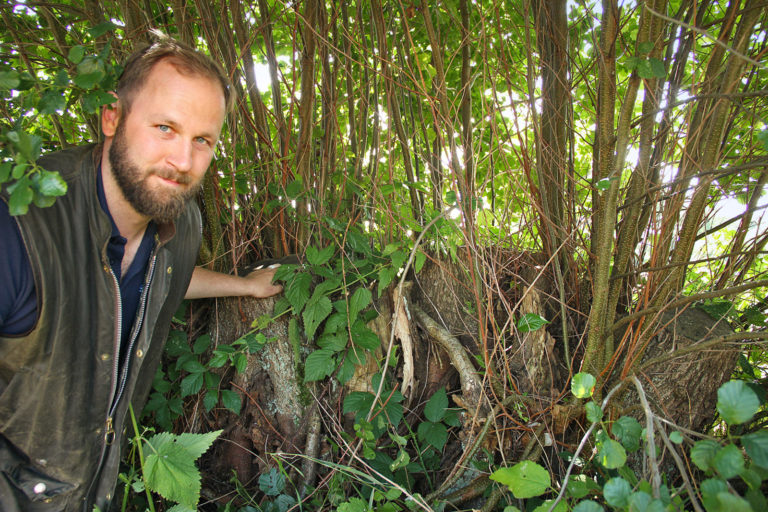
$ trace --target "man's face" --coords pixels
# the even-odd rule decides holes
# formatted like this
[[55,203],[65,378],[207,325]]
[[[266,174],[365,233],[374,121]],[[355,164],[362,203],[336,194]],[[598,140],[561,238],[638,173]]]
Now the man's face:
[[196,194],[211,160],[225,116],[224,98],[220,86],[212,80],[204,77],[182,75],[169,63],[161,60],[152,70],[145,85],[136,94],[128,111],[122,110],[107,154],[111,171],[127,202],[142,216],[164,222],[172,221],[182,212],[187,201]]

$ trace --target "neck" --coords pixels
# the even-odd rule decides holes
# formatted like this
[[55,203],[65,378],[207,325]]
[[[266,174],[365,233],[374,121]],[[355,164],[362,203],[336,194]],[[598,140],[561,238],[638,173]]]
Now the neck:
[[105,142],[102,154],[102,177],[105,196],[110,213],[121,235],[129,241],[140,240],[151,218],[141,214],[135,210],[125,197],[115,178],[109,161],[108,154],[111,140]]

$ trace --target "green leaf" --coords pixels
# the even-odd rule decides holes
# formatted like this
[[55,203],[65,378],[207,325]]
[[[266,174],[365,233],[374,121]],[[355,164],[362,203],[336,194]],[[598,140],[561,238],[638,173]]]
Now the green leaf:
[[424,265],[426,261],[427,256],[423,251],[419,250],[415,255],[413,268],[416,273],[420,272]]
[[[398,453],[398,455],[392,463],[390,464],[389,469],[393,472],[406,466],[410,463],[411,459],[407,451],[401,448]],[[397,500],[397,497],[393,498]],[[400,492],[398,489],[398,493]]]
[[352,497],[347,501],[338,505],[337,512],[368,512],[371,510],[368,506],[367,502],[359,498]]
[[673,431],[669,436],[670,441],[675,444],[680,444],[683,442],[683,438],[682,434],[678,431]]
[[510,490],[517,499],[524,499],[539,496],[545,493],[549,488],[551,484],[550,475],[546,469],[534,462],[530,461],[523,461],[509,468],[501,468],[490,475],[490,479],[508,486]]
[[40,177],[38,183],[40,193],[46,196],[53,196],[57,197],[62,196],[67,192],[67,184],[58,172],[43,170],[39,175]]
[[577,499],[584,498],[592,492],[599,491],[600,487],[589,476],[582,474],[575,474],[577,475],[572,475],[568,482],[566,490],[569,497]]
[[397,274],[397,270],[387,266],[380,269],[378,273],[378,292],[379,298],[384,290],[392,281]]
[[85,55],[85,47],[79,45],[71,47],[68,53],[68,59],[75,64],[79,64],[83,59]]
[[[303,190],[303,186],[302,179],[300,177],[287,184],[285,191],[288,198],[293,199],[297,198],[301,194]],[[308,260],[310,264],[323,264],[321,263],[315,263],[311,261],[308,256]],[[334,252],[331,246],[331,254]]]
[[424,421],[419,424],[417,432],[420,440],[434,447],[439,451],[443,448],[447,441],[447,429],[445,425],[441,423],[437,423],[429,421]]
[[206,392],[203,398],[203,404],[206,411],[209,412],[213,410],[216,406],[219,401],[218,391],[214,389],[215,390],[210,390]]
[[597,380],[590,374],[585,372],[574,374],[571,384],[571,392],[578,398],[587,398],[591,397]]
[[535,331],[541,328],[550,322],[535,313],[526,313],[518,320],[517,325],[517,329],[522,333],[530,332]]
[[717,495],[721,493],[728,493],[728,488],[726,482],[720,479],[706,479],[701,482],[700,486],[702,497],[702,501],[707,511],[719,511],[719,502],[717,499]]
[[285,475],[280,472],[275,468],[271,468],[267,473],[260,475],[258,482],[259,482],[259,487],[267,496],[277,496],[283,492],[285,488],[286,480]]
[[704,471],[710,468],[717,453],[721,450],[721,446],[716,441],[710,440],[702,440],[696,442],[692,448],[690,454],[692,462],[700,469]]
[[192,395],[198,393],[202,389],[204,378],[202,373],[192,373],[183,379],[180,385],[181,391],[181,396],[184,397]]
[[638,53],[643,54],[643,55],[648,54],[652,51],[654,47],[654,43],[649,41],[644,41],[646,42],[638,43],[637,50],[638,48]]
[[246,370],[248,362],[247,357],[244,353],[238,351],[233,357],[233,365],[235,369],[238,374],[242,374]]
[[362,348],[370,350],[374,350],[379,347],[380,341],[377,335],[373,331],[366,327],[362,321],[358,320],[354,324],[351,329],[352,340],[354,344]]
[[712,465],[723,478],[728,479],[735,477],[744,470],[745,464],[741,450],[735,444],[729,444],[719,450],[712,461]]
[[211,432],[200,434],[185,433],[181,434],[176,437],[176,443],[184,447],[187,451],[189,455],[193,460],[197,460],[201,456],[210,448],[215,440],[219,437],[223,430],[219,430]]
[[639,422],[634,418],[629,416],[623,416],[614,422],[611,429],[612,433],[628,451],[633,452],[640,448],[641,438],[643,429]]
[[8,90],[17,88],[21,82],[20,75],[18,71],[12,70],[7,71],[0,71],[0,90]]
[[726,422],[731,425],[740,424],[749,421],[756,413],[760,406],[760,401],[756,394],[743,381],[737,380],[731,380],[721,386],[718,390],[717,410]]
[[49,90],[44,93],[38,103],[37,108],[41,114],[48,115],[54,114],[59,111],[63,111],[66,107],[66,99],[61,91],[53,90]]
[[628,504],[629,497],[632,492],[632,487],[626,480],[620,477],[615,477],[606,482],[603,488],[603,496],[608,504],[616,508],[625,508]]
[[154,436],[146,441],[150,448],[146,450],[147,456],[145,460],[144,475],[148,488],[169,500],[194,508],[199,500],[201,485],[201,478],[192,458],[185,447],[175,442],[172,434],[162,433]]
[[310,287],[312,278],[310,274],[306,273],[297,273],[294,277],[285,287],[284,292],[285,296],[289,301],[293,309],[294,314],[298,315],[301,311],[309,298],[310,294]]
[[436,391],[429,400],[425,406],[424,413],[427,419],[432,422],[438,422],[442,420],[445,415],[449,402],[445,388],[443,387]]
[[728,492],[722,492],[717,494],[717,500],[720,506],[719,510],[730,512],[754,512],[748,501],[741,497],[732,494]]
[[555,499],[549,499],[544,501],[539,505],[535,508],[534,508],[532,512],[549,512],[551,508],[553,512],[568,512],[569,510],[568,504],[564,501],[561,501],[552,509],[553,504],[555,503]]
[[334,253],[334,245],[330,245],[321,250],[316,249],[314,246],[308,246],[305,253],[308,262],[312,265],[322,265],[328,262]]
[[767,153],[768,151],[768,130],[763,130],[756,135],[756,137],[761,144],[762,144],[763,148]]
[[345,349],[347,344],[347,339],[343,334],[337,333],[332,334],[323,334],[317,341],[317,345],[321,348],[326,348],[335,352],[339,352]]
[[16,182],[17,186],[13,188],[8,203],[9,212],[11,216],[16,216],[26,214],[28,210],[29,205],[32,201],[34,197],[34,193],[28,184],[28,180],[24,180],[24,182]]
[[92,38],[97,38],[105,34],[118,28],[118,25],[111,22],[103,22],[91,28],[87,29],[87,31]]
[[[343,385],[347,383],[354,375],[355,369],[355,364],[349,356],[345,357],[342,363],[339,367],[338,371],[336,375],[337,380]],[[352,352],[352,349],[348,353]]]
[[741,438],[741,442],[746,451],[747,455],[751,458],[756,465],[768,469],[768,431],[764,430],[759,430],[761,431],[746,435]]
[[586,416],[589,421],[595,423],[600,421],[603,416],[603,412],[599,405],[593,401],[589,401],[585,406],[586,412]]
[[374,395],[372,393],[359,391],[348,393],[343,402],[343,413],[354,413],[357,415],[361,413],[365,413],[370,409],[374,399]]
[[239,415],[241,410],[242,400],[240,396],[236,391],[230,390],[221,390],[221,402],[224,407],[234,413],[235,415]]
[[607,438],[598,443],[598,459],[601,464],[608,469],[617,469],[625,464],[627,456],[624,447],[619,443],[609,438]]
[[349,315],[350,321],[354,322],[360,312],[364,309],[371,303],[372,297],[371,291],[364,287],[358,287],[349,299]]
[[319,325],[325,318],[329,316],[333,309],[331,301],[327,296],[322,296],[317,300],[308,302],[302,316],[302,317],[304,323],[306,338],[311,341]]
[[[197,338],[194,343],[192,348],[193,353],[199,355],[203,353],[210,347],[211,343],[211,338],[209,334],[204,334]],[[223,350],[223,346],[219,346],[217,350]]]
[[32,163],[40,156],[42,145],[42,138],[37,135],[24,132],[17,133],[18,138],[15,144],[16,147],[26,161]]
[[13,165],[9,160],[0,164],[0,184],[7,182],[10,178],[13,167]]
[[650,70],[653,77],[656,78],[663,79],[666,75],[666,70],[664,64],[660,59],[654,58],[649,59],[650,66]]
[[330,375],[336,367],[336,362],[334,358],[334,351],[327,349],[319,349],[308,355],[305,361],[305,376],[304,381],[308,382],[320,380]]
[[594,501],[590,500],[586,500],[578,503],[572,510],[572,512],[603,512],[604,508],[600,505]]

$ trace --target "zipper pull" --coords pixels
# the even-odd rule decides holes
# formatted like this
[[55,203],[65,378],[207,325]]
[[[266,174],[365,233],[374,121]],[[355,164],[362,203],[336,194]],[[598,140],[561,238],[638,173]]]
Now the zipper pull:
[[114,440],[115,436],[115,432],[113,426],[113,419],[111,416],[107,418],[104,439],[106,444],[111,445]]

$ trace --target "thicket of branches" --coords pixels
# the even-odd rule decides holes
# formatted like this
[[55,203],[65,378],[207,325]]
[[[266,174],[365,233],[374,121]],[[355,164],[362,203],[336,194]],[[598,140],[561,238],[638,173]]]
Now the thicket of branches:
[[[766,33],[768,6],[764,0],[600,2],[528,1],[257,1],[149,0],[53,3],[33,0],[2,5],[0,84],[17,74],[30,84],[25,95],[6,94],[2,106],[3,131],[25,130],[38,136],[45,151],[98,138],[97,106],[119,71],[114,66],[156,27],[208,52],[224,64],[239,95],[200,199],[206,221],[201,263],[227,271],[254,261],[333,245],[337,255],[349,251],[347,233],[361,234],[378,251],[395,242],[424,255],[445,279],[443,293],[454,296],[461,332],[420,308],[408,321],[427,336],[461,335],[473,380],[487,409],[466,407],[477,422],[463,422],[460,454],[443,454],[444,474],[466,463],[467,449],[483,434],[500,463],[531,454],[509,446],[531,438],[536,423],[570,450],[584,430],[568,398],[570,377],[582,370],[596,376],[598,397],[620,383],[657,387],[648,369],[666,367],[667,381],[694,386],[697,378],[711,381],[712,390],[731,376],[739,352],[750,379],[761,385],[765,333],[766,229],[764,190],[768,176]],[[659,341],[672,316],[699,303],[730,329],[715,337],[716,326],[684,347]],[[711,424],[716,415],[711,391],[703,405],[687,426]],[[675,364],[684,355],[704,361],[727,360],[724,365],[695,367]],[[521,329],[520,319],[538,317],[550,322],[541,330]],[[401,291],[395,278],[387,290],[396,312]],[[549,461],[553,472],[566,466]]]

